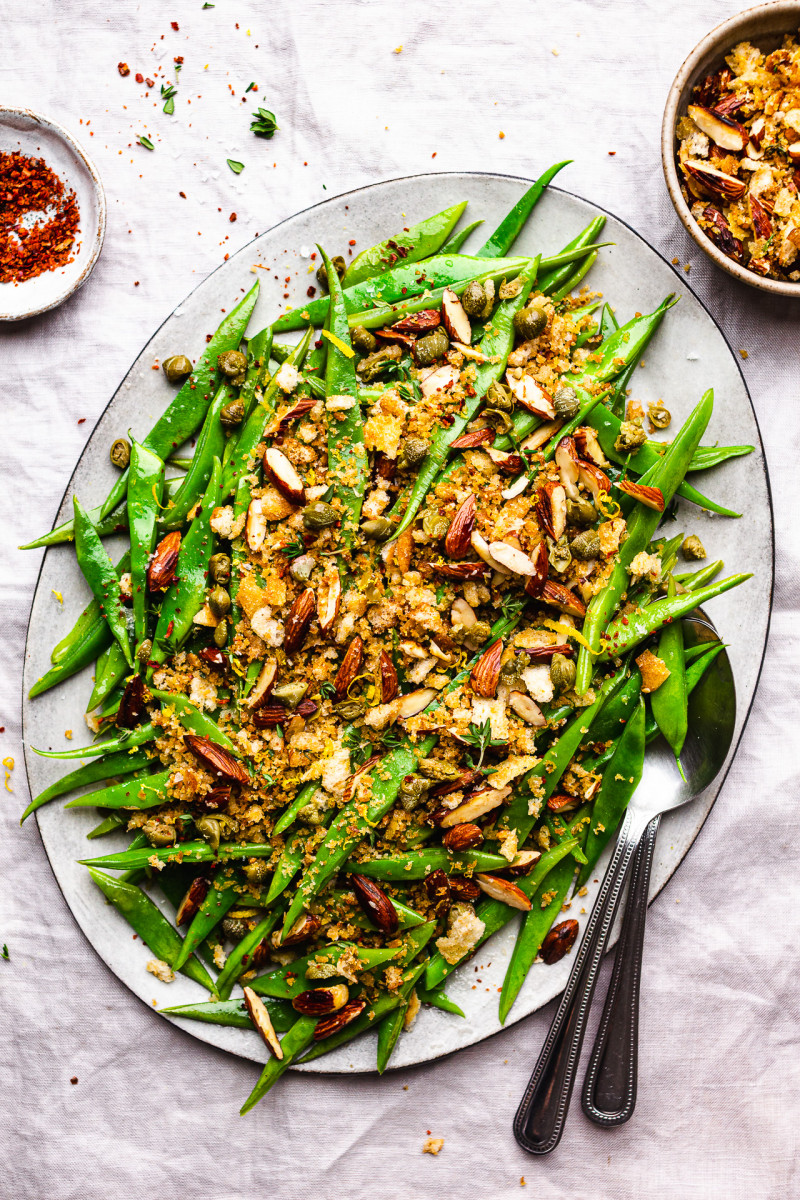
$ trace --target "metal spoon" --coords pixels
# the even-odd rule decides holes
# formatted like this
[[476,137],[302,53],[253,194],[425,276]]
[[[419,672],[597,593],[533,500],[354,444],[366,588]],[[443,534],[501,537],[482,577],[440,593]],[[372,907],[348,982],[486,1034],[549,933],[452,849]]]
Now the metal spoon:
[[[660,738],[648,748],[642,779],[631,801],[560,1004],[514,1120],[514,1135],[521,1146],[532,1154],[547,1154],[555,1148],[562,1137],[596,979],[631,863],[644,833],[654,818],[695,798],[712,782],[724,764],[733,737],[736,709],[735,688],[727,654],[720,654],[689,699],[689,732],[680,759],[686,779],[680,777],[671,751]],[[713,628],[699,609],[683,622],[687,644],[708,638]]]

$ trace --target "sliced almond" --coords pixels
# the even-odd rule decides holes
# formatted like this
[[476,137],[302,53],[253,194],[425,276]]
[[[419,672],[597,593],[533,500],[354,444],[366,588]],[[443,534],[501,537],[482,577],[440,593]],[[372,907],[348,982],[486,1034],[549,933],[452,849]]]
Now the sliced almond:
[[432,369],[419,377],[420,390],[423,398],[427,398],[453,385],[456,381],[459,373],[448,363],[443,366]]
[[611,485],[608,477],[597,465],[579,459],[578,466],[580,480],[584,487],[597,499],[601,492],[609,492]]
[[522,911],[530,911],[532,906],[531,901],[518,886],[497,876],[486,874],[476,874],[475,879],[482,891],[494,899],[501,901],[509,906]]
[[539,492],[539,498],[537,506],[537,516],[540,526],[557,542],[565,531],[567,519],[566,498],[564,486],[548,479]]
[[458,597],[453,603],[451,610],[451,624],[455,626],[460,626],[466,629],[471,628],[477,621],[477,616],[474,610],[463,597]]
[[266,699],[277,677],[278,671],[277,664],[273,659],[264,663],[255,685],[245,701],[247,708],[255,709]]
[[630,480],[622,480],[617,485],[618,489],[624,493],[631,496],[640,503],[658,512],[664,512],[665,502],[663,494],[659,488],[635,483]]
[[517,475],[524,467],[524,462],[521,456],[513,452],[509,452],[497,450],[490,446],[486,446],[486,452],[492,462],[505,474]]
[[698,127],[704,133],[723,149],[737,153],[743,150],[748,140],[748,134],[745,128],[730,117],[724,116],[700,105],[688,105],[688,116]]
[[199,876],[193,879],[178,908],[176,915],[176,925],[179,927],[191,921],[209,892],[210,886],[210,879],[205,876]]
[[245,986],[243,990],[245,1003],[252,1022],[259,1034],[278,1060],[283,1060],[283,1051],[275,1031],[268,1011],[263,1001],[252,988]]
[[248,508],[245,526],[245,535],[248,547],[253,552],[257,552],[263,544],[266,536],[267,528],[267,520],[263,510],[263,504],[261,499],[253,499]]
[[531,556],[536,569],[534,574],[527,581],[525,588],[527,594],[534,598],[540,595],[543,589],[549,573],[549,557],[546,543],[543,539],[537,545]]
[[529,375],[523,375],[516,379],[510,370],[506,375],[506,381],[517,403],[529,411],[548,420],[554,420],[556,415],[553,400],[549,393]]
[[291,606],[285,623],[284,646],[287,654],[294,654],[301,648],[304,642],[316,609],[316,602],[314,593],[311,588],[307,588],[296,597]]
[[295,505],[301,505],[305,503],[305,490],[303,482],[293,465],[282,451],[276,447],[270,447],[265,452],[263,458],[263,467],[265,475],[269,478],[279,492],[291,503]]
[[397,673],[393,663],[386,651],[382,649],[379,656],[379,671],[381,702],[387,704],[396,698],[399,692],[399,686]]
[[471,324],[459,298],[451,288],[446,287],[442,296],[442,321],[451,339],[469,345],[472,335]]
[[531,850],[522,850],[515,855],[510,864],[510,872],[516,876],[527,875],[542,857],[541,851]]
[[514,574],[527,577],[537,575],[537,567],[533,560],[522,550],[512,546],[504,541],[496,541],[489,544],[489,552],[495,560]]
[[582,426],[575,430],[574,439],[576,449],[580,458],[591,462],[600,467],[605,467],[610,465],[608,460],[605,456],[599,442],[596,430],[589,426]]
[[334,564],[325,569],[321,584],[318,589],[316,605],[320,631],[325,634],[330,631],[339,612],[342,591],[339,570]]
[[520,718],[533,727],[545,727],[547,722],[538,705],[525,693],[517,691],[512,691],[509,696],[509,706]]
[[438,694],[437,690],[433,688],[422,688],[401,697],[399,701],[395,700],[397,719],[407,719],[421,713],[435,699]]
[[522,494],[526,489],[530,481],[529,476],[522,474],[507,488],[502,490],[501,494],[502,498],[508,500],[513,499]]
[[564,586],[548,579],[538,597],[544,602],[570,615],[577,617],[586,617],[586,608],[582,601]]
[[686,160],[680,165],[688,177],[704,191],[712,195],[729,200],[738,200],[745,194],[746,186],[742,180],[718,170],[702,160]]
[[580,500],[580,493],[577,485],[579,480],[578,459],[575,440],[571,437],[564,437],[558,442],[555,452],[555,463],[558,468],[562,483],[568,497],[574,501]]
[[463,823],[473,823],[480,817],[500,806],[511,794],[511,787],[506,787],[499,789],[489,787],[474,793],[455,809],[450,810],[441,822],[439,827],[447,829]]
[[533,452],[537,450],[547,443],[561,428],[564,423],[562,419],[558,419],[544,423],[540,426],[529,435],[521,444],[522,448],[527,452]]
[[492,557],[488,544],[479,532],[473,529],[471,536],[471,543],[472,547],[485,564],[494,570],[499,572],[504,575],[508,575],[510,572]]
[[496,433],[494,429],[487,427],[465,433],[455,440],[451,445],[451,450],[465,449],[474,448],[492,443],[495,439]]

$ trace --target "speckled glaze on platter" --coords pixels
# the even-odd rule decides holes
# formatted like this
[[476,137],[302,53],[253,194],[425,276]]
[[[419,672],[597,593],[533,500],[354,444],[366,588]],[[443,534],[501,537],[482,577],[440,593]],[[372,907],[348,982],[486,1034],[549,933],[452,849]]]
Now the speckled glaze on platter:
[[[737,728],[725,771],[699,799],[662,820],[650,895],[663,888],[696,838],[722,786],[756,691],[769,624],[773,575],[772,515],[767,471],[755,415],[734,354],[709,314],[671,267],[628,226],[609,215],[604,235],[616,244],[604,250],[587,280],[612,302],[621,321],[653,308],[671,291],[681,296],[646,353],[646,367],[637,373],[635,395],[644,401],[662,397],[679,425],[707,387],[715,387],[717,406],[704,442],[751,443],[756,452],[692,480],[716,499],[745,514],[739,522],[712,517],[681,501],[676,528],[698,533],[714,557],[724,558],[726,573],[754,571],[745,588],[724,594],[709,605],[709,614],[728,645],[737,687]],[[292,275],[290,303],[300,303],[307,287],[308,253],[316,241],[338,254],[352,237],[361,249],[399,228],[459,200],[469,199],[468,219],[483,217],[490,231],[519,197],[529,181],[513,177],[475,173],[444,173],[395,179],[339,196],[295,215],[250,243],[196,288],[159,329],[132,366],[92,434],[71,479],[57,519],[69,517],[73,491],[88,505],[99,503],[114,480],[106,449],[115,436],[130,428],[136,438],[144,435],[169,401],[172,389],[151,364],[188,345],[192,353],[218,322],[219,313],[251,285],[256,263],[262,289],[250,330],[261,328],[285,307],[283,278]],[[203,1000],[207,993],[182,975],[166,986],[144,970],[149,954],[75,861],[87,855],[86,833],[96,823],[91,809],[65,811],[57,801],[37,812],[40,831],[54,873],[78,925],[108,966],[145,1004],[164,1007]],[[424,1062],[476,1043],[498,1031],[497,998],[517,930],[516,920],[478,952],[469,969],[452,975],[447,991],[466,1013],[466,1021],[434,1009],[423,1010],[411,1032],[400,1038],[392,1060],[393,1068]],[[50,647],[70,629],[88,593],[70,546],[60,546],[45,555],[32,608],[26,648],[25,693],[48,666]],[[64,729],[89,742],[82,717],[90,686],[88,669],[59,688],[23,705],[25,756],[32,795],[61,774],[61,764],[33,755],[29,745],[62,747]],[[516,252],[557,251],[597,214],[597,207],[562,190],[550,188],[515,247]],[[544,1005],[562,991],[572,962],[569,956],[554,967],[535,964],[508,1019],[510,1025]],[[176,1022],[194,1037],[261,1063],[268,1052],[256,1033],[185,1021]],[[305,1069],[328,1073],[374,1071],[374,1034],[343,1047]],[[107,852],[125,843],[112,834],[102,842]],[[52,588],[64,594],[63,608],[53,599]],[[479,230],[464,249],[482,244]],[[589,910],[594,897],[591,887],[584,906]],[[477,965],[482,985],[473,990]]]

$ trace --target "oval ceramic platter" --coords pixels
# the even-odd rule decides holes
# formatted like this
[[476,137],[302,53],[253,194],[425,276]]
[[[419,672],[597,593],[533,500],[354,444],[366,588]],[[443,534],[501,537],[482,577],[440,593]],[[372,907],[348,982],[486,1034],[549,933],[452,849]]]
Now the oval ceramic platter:
[[[753,444],[755,452],[694,480],[715,499],[745,515],[739,521],[713,518],[682,501],[675,529],[698,533],[713,557],[725,559],[725,572],[753,571],[751,582],[714,600],[708,611],[729,648],[739,698],[736,731],[726,771],[748,715],[758,680],[770,617],[773,568],[772,518],[767,473],[755,415],[734,355],[712,318],[668,264],[625,224],[609,216],[603,237],[616,243],[603,250],[587,281],[614,305],[619,321],[655,308],[670,291],[681,294],[646,353],[646,367],[636,373],[635,397],[645,401],[662,397],[678,427],[709,385],[718,399],[705,443]],[[251,243],[202,283],[160,328],[132,366],[95,429],[71,479],[57,520],[69,517],[75,490],[87,507],[102,501],[114,479],[107,446],[128,429],[143,438],[174,393],[153,363],[179,351],[198,355],[206,336],[259,274],[261,293],[250,328],[253,332],[305,297],[314,242],[340,254],[353,238],[359,250],[426,216],[465,198],[470,202],[464,221],[484,217],[485,223],[465,245],[476,249],[527,187],[529,181],[498,175],[449,173],[390,180],[326,201],[283,222]],[[144,970],[150,954],[76,863],[90,852],[84,835],[97,823],[91,809],[65,811],[58,801],[37,812],[42,839],[57,880],[80,928],[109,967],[150,1007],[155,996],[160,1007],[200,1001],[207,994],[182,975],[166,986]],[[516,933],[516,921],[482,947],[468,968],[452,975],[447,991],[466,1013],[466,1020],[432,1009],[423,1010],[412,1030],[400,1039],[391,1064],[398,1067],[426,1061],[477,1042],[498,1031],[497,998]],[[25,693],[48,666],[50,649],[70,628],[89,596],[70,545],[47,551],[33,602],[26,649]],[[29,746],[63,748],[65,729],[89,742],[82,715],[91,687],[90,669],[24,706],[25,754],[32,796],[61,774],[64,765],[34,755]],[[557,252],[598,213],[594,206],[559,189],[547,191],[513,252]],[[663,887],[695,840],[722,784],[725,771],[699,799],[663,819],[653,876],[652,894]],[[506,1023],[519,1021],[562,991],[572,962],[569,956],[553,967],[535,964]],[[256,1033],[186,1021],[177,1023],[196,1037],[254,1061],[265,1061],[266,1050]],[[364,1072],[374,1069],[375,1045],[371,1034],[313,1063],[314,1072]],[[116,848],[115,834],[102,841],[106,853]],[[582,906],[589,912],[594,895],[591,889]],[[63,608],[54,600],[53,589],[64,595]]]

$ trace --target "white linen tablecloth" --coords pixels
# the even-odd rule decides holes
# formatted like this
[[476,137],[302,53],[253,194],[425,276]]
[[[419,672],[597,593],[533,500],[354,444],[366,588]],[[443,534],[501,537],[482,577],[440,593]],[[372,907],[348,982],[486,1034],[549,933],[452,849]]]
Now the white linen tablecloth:
[[[93,0],[42,0],[3,8],[2,100],[49,114],[76,134],[100,168],[109,202],[108,234],[100,263],[82,292],[54,313],[0,330],[2,381],[0,750],[17,761],[2,806],[0,937],[11,957],[0,964],[3,1051],[0,1192],[2,1200],[246,1200],[266,1194],[281,1199],[507,1198],[784,1200],[800,1195],[797,1139],[800,1063],[797,1046],[798,820],[797,768],[798,470],[797,346],[800,304],[765,297],[716,271],[685,236],[667,198],[659,158],[660,115],[673,74],[700,37],[739,8],[733,0],[557,0],[461,0],[280,0],[111,4]],[[563,156],[576,159],[558,182],[625,218],[664,254],[692,264],[688,284],[703,298],[735,347],[749,352],[744,364],[771,466],[778,552],[775,609],[766,666],[749,725],[722,795],[686,861],[650,912],[642,1005],[640,1095],[633,1121],[606,1133],[586,1122],[576,1100],[561,1148],[546,1160],[530,1159],[513,1142],[511,1118],[553,1013],[551,1008],[454,1057],[380,1079],[291,1076],[246,1120],[236,1114],[257,1069],[192,1039],[143,1007],[109,971],[80,934],[52,877],[34,822],[16,823],[27,797],[20,743],[20,680],[26,624],[40,558],[15,547],[49,525],[87,435],[134,356],[182,297],[230,251],[298,209],[367,182],[436,169],[494,170],[532,176]],[[163,116],[161,99],[134,81],[183,54],[175,117]],[[272,142],[257,141],[247,130],[255,103],[275,109],[281,129]],[[446,1141],[438,1158],[421,1153],[429,1130]],[[157,146],[151,154],[135,143],[146,131]],[[228,157],[247,163],[237,178],[224,163]]]

